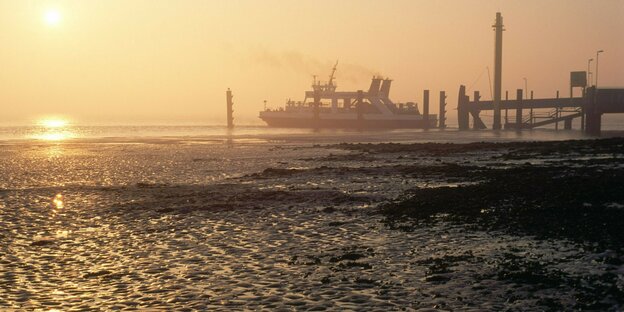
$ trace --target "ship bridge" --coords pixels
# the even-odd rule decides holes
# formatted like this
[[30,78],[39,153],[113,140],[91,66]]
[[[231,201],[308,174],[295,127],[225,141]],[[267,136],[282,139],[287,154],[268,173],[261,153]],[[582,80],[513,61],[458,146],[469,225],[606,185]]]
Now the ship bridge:
[[390,115],[398,113],[418,113],[417,107],[412,103],[409,105],[401,105],[397,106],[389,97],[392,80],[379,77],[373,77],[368,91],[359,90],[357,91],[335,91],[335,85],[327,85],[314,84],[313,91],[306,91],[304,103],[309,99],[314,99],[314,103],[319,103],[323,100],[329,100],[331,103],[331,108],[332,112],[337,112],[339,107],[350,109],[359,102],[370,104],[379,114]]

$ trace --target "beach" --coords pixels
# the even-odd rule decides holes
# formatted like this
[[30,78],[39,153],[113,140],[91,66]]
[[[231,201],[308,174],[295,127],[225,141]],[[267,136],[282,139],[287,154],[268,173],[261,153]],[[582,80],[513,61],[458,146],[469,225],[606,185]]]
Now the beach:
[[[345,134],[247,135],[228,139],[223,137],[91,138],[61,142],[2,141],[0,152],[0,240],[0,309],[83,311],[102,310],[310,310],[425,310],[498,311],[621,310],[624,303],[624,250],[619,229],[624,228],[624,199],[620,187],[624,174],[624,140],[616,138],[596,140],[546,132],[535,137],[553,141],[531,143],[532,137],[507,134],[484,138],[472,132],[474,143],[464,144],[442,139],[437,143],[424,143],[417,139],[427,134],[398,133],[399,143],[387,144],[387,135]],[[453,132],[439,133],[439,138],[453,138]]]

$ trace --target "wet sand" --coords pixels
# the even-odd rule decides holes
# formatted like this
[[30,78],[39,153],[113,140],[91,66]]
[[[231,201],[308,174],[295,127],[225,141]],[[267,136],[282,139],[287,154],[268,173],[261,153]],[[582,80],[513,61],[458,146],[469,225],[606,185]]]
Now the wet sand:
[[[20,310],[125,310],[148,309],[179,310],[241,310],[245,309],[292,310],[492,310],[619,310],[624,302],[624,256],[619,231],[624,203],[615,183],[622,182],[624,140],[611,140],[555,143],[393,144],[235,144],[231,146],[183,141],[104,144],[100,142],[65,144],[6,144],[0,153],[3,177],[0,181],[0,308]],[[545,178],[547,173],[570,179],[582,173],[591,183],[603,181],[609,192],[568,197],[568,202],[599,211],[594,216],[613,214],[602,227],[615,236],[607,239],[590,231],[532,231],[535,218],[520,218],[545,197],[537,196],[539,189],[508,188],[515,196],[502,214],[497,209],[506,198],[486,198],[478,211],[470,201],[507,180],[513,185],[515,175],[524,186],[530,177]],[[565,187],[552,186],[548,191],[564,193],[572,184]],[[489,216],[480,218],[482,208]]]

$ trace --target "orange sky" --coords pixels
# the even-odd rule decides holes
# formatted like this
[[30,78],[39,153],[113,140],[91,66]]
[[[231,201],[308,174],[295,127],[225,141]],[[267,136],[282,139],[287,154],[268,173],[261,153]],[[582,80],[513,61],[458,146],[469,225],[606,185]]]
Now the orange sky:
[[[400,0],[386,1],[366,0],[264,1],[152,0],[36,0],[0,0],[0,124],[26,124],[49,115],[64,116],[79,124],[136,123],[225,124],[225,91],[229,86],[235,93],[235,122],[239,124],[260,123],[257,114],[266,98],[270,106],[279,106],[288,98],[300,100],[315,74],[325,80],[335,60],[340,59],[337,75],[339,89],[367,89],[372,74],[380,74],[395,79],[391,96],[395,101],[422,100],[422,89],[432,89],[434,104],[439,90],[447,90],[450,115],[455,115],[456,95],[460,83],[481,91],[484,99],[490,99],[486,66],[493,67],[493,32],[491,28],[496,12],[500,10],[504,18],[503,91],[524,88],[524,76],[537,97],[552,97],[557,89],[567,95],[569,71],[586,70],[588,61],[601,48],[599,77],[601,86],[624,86],[624,0],[534,0],[512,1]],[[49,24],[44,16],[55,9],[60,17],[58,24]]]

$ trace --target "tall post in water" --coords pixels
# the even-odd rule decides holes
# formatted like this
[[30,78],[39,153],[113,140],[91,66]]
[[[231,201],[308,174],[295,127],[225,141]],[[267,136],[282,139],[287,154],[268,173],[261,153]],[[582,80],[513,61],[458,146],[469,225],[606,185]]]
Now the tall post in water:
[[597,99],[596,93],[599,92],[596,86],[595,86],[588,89],[587,91],[583,113],[586,118],[584,126],[582,129],[585,133],[594,136],[600,136],[601,132],[601,117],[603,113],[598,108],[596,104]]
[[[505,127],[507,127],[508,119],[508,108],[507,110],[508,105],[506,105],[505,112]],[[507,102],[509,99],[508,95],[508,91],[506,91],[505,96],[505,101]]]
[[467,107],[469,99],[466,93],[466,88],[464,85],[460,85],[458,96],[458,103],[457,107],[458,117],[458,128],[461,130],[469,130],[469,112]]
[[[533,109],[531,106],[530,110],[530,114],[529,112],[530,120],[529,118],[530,122],[528,122],[532,125],[534,122],[534,118]],[[530,94],[530,100],[533,100],[533,91],[531,91]]]
[[233,97],[232,92],[229,88],[226,92],[227,106],[227,127],[231,129],[234,127],[233,120]]
[[522,124],[523,122],[523,115],[522,117],[523,111],[522,105],[523,95],[523,90],[521,89],[517,89],[517,93],[516,116],[516,129],[520,130],[523,126]]
[[424,90],[423,95],[423,114],[424,128],[427,129],[429,128],[429,90]]
[[[559,102],[557,101],[557,107],[555,109],[555,117],[557,121],[555,123],[555,130],[558,130],[559,128],[559,120],[560,114],[559,110],[560,110],[559,106]],[[559,92],[557,89],[556,96],[556,98],[558,101],[559,97]]]
[[446,124],[445,123],[446,119],[445,115],[446,111],[445,107],[446,105],[446,98],[445,91],[440,91],[440,95],[439,112],[439,128],[442,129],[446,128]]
[[494,108],[493,123],[493,129],[497,130],[501,129],[501,106],[500,104],[501,100],[502,78],[502,50],[503,30],[504,32],[503,23],[503,19],[501,13],[497,11],[495,25],[491,26],[495,29],[495,50],[494,73],[494,93],[493,104]]
[[[478,118],[478,115],[480,111],[476,110],[476,114],[474,110],[471,114],[473,118],[473,129],[476,130],[480,130],[480,128],[476,119]],[[475,107],[478,107],[479,105],[480,97],[481,99],[480,92],[477,90],[475,90],[473,94],[473,102],[475,103]]]

